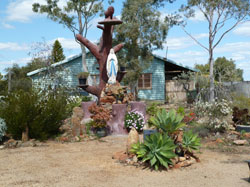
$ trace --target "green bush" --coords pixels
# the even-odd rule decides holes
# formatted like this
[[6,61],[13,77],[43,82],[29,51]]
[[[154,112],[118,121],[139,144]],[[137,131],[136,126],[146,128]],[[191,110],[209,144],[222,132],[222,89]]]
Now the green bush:
[[247,96],[242,95],[238,95],[234,94],[233,97],[233,105],[234,107],[238,107],[239,109],[243,109],[247,108],[250,112],[250,98],[245,97]]
[[142,159],[143,162],[149,162],[151,167],[154,167],[155,170],[158,170],[159,167],[162,166],[168,169],[169,164],[170,165],[174,163],[170,160],[176,156],[174,152],[176,146],[171,138],[166,135],[163,135],[159,133],[154,133],[156,134],[150,134],[152,135],[146,137],[144,143],[139,143],[132,145],[132,147],[131,152],[135,154],[136,154],[139,159]]
[[165,109],[160,109],[162,110],[158,110],[155,117],[151,117],[150,120],[155,127],[162,130],[163,132],[168,134],[169,135],[170,135],[179,130],[180,128],[185,126],[185,125],[182,121],[184,117],[183,115],[177,114],[175,110],[173,110],[173,109],[168,112],[167,113]]
[[0,117],[4,119],[6,123],[7,127],[7,132],[11,134],[15,139],[22,139],[22,132],[26,131],[26,128],[28,128],[28,133],[29,137],[42,140],[46,139],[55,135],[59,132],[59,128],[61,124],[63,119],[67,117],[68,113],[66,105],[67,105],[67,96],[64,92],[60,91],[39,92],[40,91],[31,90],[27,91],[19,90],[9,94],[3,99],[3,103],[1,107]]
[[193,132],[191,131],[185,131],[183,135],[182,146],[186,152],[187,151],[192,152],[192,150],[197,150],[199,149],[201,145],[200,140],[200,138],[198,138],[198,134],[193,134]]

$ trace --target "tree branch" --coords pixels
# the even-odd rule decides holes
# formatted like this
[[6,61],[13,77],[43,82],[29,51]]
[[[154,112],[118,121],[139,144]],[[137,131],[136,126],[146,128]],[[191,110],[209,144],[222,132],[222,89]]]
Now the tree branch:
[[113,48],[115,53],[119,52],[123,47],[125,45],[122,43],[120,44],[119,44],[114,47]]
[[87,47],[90,51],[97,59],[97,60],[101,59],[101,57],[99,53],[98,46],[94,44],[87,39],[82,36],[79,34],[77,34],[76,37],[78,41],[79,41]]
[[209,51],[209,49],[202,44],[195,38],[189,33],[185,30],[183,26],[181,26],[184,32],[189,36],[199,45],[206,50]]
[[246,16],[246,15],[241,18],[243,19],[238,20],[233,26],[224,32],[213,47],[213,49],[218,45],[225,35],[233,29],[240,23],[241,23],[241,22]]

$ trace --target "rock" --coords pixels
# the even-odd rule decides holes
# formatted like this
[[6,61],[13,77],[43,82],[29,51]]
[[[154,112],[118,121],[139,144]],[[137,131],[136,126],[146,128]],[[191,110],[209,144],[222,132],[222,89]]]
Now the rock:
[[4,144],[3,146],[2,144],[0,147],[0,150],[5,148]]
[[186,158],[184,157],[180,157],[178,158],[179,162],[182,162],[186,160]]
[[215,142],[218,143],[223,143],[223,140],[219,138],[217,138]]
[[120,152],[116,152],[112,157],[112,159],[114,159],[118,160],[122,162],[124,162],[128,159],[128,155],[125,153],[127,152],[121,151]]
[[245,133],[244,136],[244,138],[250,139],[250,133]]
[[176,158],[172,158],[171,160],[174,166],[178,161],[179,160],[175,157]]
[[75,136],[75,141],[79,142],[80,140],[81,139],[77,136]]
[[246,140],[234,140],[233,143],[237,145],[244,145],[248,143],[248,141]]
[[131,129],[128,136],[127,143],[127,148],[126,150],[129,155],[130,151],[130,150],[132,146],[132,144],[138,143],[139,141],[139,135],[135,128],[131,128]]
[[80,107],[74,107],[73,110],[73,116],[77,117],[82,118],[84,117],[84,113],[82,108]]
[[132,160],[134,163],[138,162],[138,160],[137,156],[134,155]]

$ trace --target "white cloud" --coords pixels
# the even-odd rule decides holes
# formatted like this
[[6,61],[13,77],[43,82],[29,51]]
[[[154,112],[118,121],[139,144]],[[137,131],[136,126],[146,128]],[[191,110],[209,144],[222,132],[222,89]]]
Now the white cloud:
[[237,27],[233,32],[234,34],[246,36],[250,36],[250,22],[247,22]]
[[250,42],[233,42],[231,43],[227,43],[223,45],[216,48],[215,47],[215,52],[218,53],[232,52],[249,51],[250,46]]
[[8,24],[4,22],[2,22],[2,26],[7,29],[13,29],[16,28],[12,25]]
[[80,46],[74,39],[62,38],[57,38],[53,40],[48,43],[53,44],[56,39],[59,41],[64,49],[79,49],[80,47]]
[[5,74],[6,72],[4,71],[5,69],[13,66],[13,64],[18,64],[19,66],[23,66],[27,64],[31,59],[30,57],[26,57],[24,58],[20,58],[15,60],[5,61],[0,61],[0,72],[1,74]]
[[30,48],[25,44],[20,45],[20,44],[12,42],[8,42],[6,43],[0,43],[0,50],[4,50],[19,51],[24,51]]
[[[44,0],[15,0],[17,1],[12,1],[8,4],[6,12],[7,16],[6,19],[9,21],[28,22],[34,17],[40,15],[38,14],[33,12],[32,9],[32,5],[33,3],[46,4],[46,1]],[[67,0],[60,0],[58,4],[59,7],[63,7],[66,4]]]
[[[188,36],[184,37],[173,37],[167,38],[167,42],[163,45],[166,47],[168,46],[169,49],[174,50],[184,49],[192,46],[197,45],[195,41],[191,38]],[[199,39],[203,39],[208,37],[208,34],[206,33],[202,33],[194,35],[195,38],[199,40]]]

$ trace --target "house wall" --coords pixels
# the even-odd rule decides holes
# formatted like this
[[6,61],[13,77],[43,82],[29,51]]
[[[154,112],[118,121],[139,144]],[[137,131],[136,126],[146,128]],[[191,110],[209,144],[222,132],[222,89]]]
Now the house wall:
[[[81,56],[77,58],[72,60],[68,63],[63,64],[54,68],[49,69],[54,72],[53,73],[53,77],[49,76],[48,71],[44,71],[33,75],[31,76],[33,83],[34,86],[38,86],[43,89],[48,87],[48,85],[58,84],[59,83],[71,88],[77,88],[78,83],[78,79],[77,77],[78,73],[82,72],[83,71],[82,64],[82,60]],[[99,74],[99,72],[96,68],[99,66],[96,62],[95,58],[91,55],[88,55],[87,59],[86,60],[87,66],[90,73],[91,74],[95,74],[95,75]]]
[[144,73],[152,73],[152,89],[140,89],[138,93],[138,97],[141,99],[150,100],[165,100],[165,65],[164,61],[161,60],[155,57],[151,65],[150,66]]

